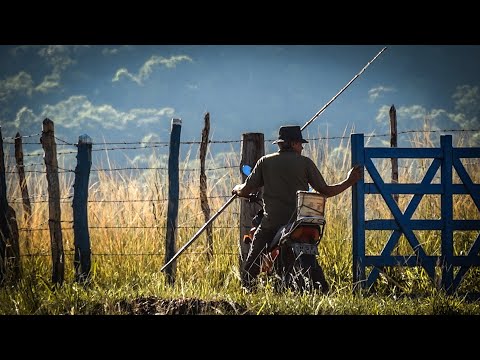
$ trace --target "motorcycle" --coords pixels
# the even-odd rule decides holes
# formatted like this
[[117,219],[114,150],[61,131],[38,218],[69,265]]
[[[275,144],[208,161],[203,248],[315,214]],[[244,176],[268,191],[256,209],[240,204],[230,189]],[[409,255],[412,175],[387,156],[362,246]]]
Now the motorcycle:
[[[288,289],[303,291],[309,291],[315,289],[319,290],[323,293],[327,293],[329,289],[323,270],[317,259],[318,253],[318,246],[323,236],[326,223],[324,213],[326,197],[310,189],[310,191],[297,191],[297,204],[295,220],[281,227],[269,244],[266,252],[261,259],[261,273],[265,273],[274,279],[274,286],[277,291]],[[243,238],[244,244],[249,245],[253,242],[253,236],[263,217],[263,201],[258,192],[250,194],[247,198],[249,202],[258,204],[261,208],[252,219],[252,226],[249,231]],[[250,166],[244,165],[241,170],[247,177],[251,171]]]

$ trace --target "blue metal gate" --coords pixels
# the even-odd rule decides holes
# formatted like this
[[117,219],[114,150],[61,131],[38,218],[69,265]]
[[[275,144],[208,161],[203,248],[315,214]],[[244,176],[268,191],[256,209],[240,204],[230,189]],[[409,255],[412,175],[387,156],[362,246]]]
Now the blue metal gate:
[[[441,148],[402,148],[364,147],[364,134],[351,134],[352,164],[362,164],[374,183],[365,183],[364,178],[352,187],[353,253],[353,280],[354,290],[361,288],[368,288],[376,281],[381,268],[389,266],[422,266],[431,279],[435,281],[436,266],[441,268],[441,286],[449,293],[453,293],[458,287],[465,274],[473,266],[480,266],[480,234],[476,239],[466,255],[459,256],[454,254],[453,230],[480,230],[480,220],[453,220],[453,194],[469,194],[480,212],[480,185],[473,183],[460,158],[480,158],[480,148],[452,148],[452,135],[442,135],[440,140]],[[385,183],[373,162],[373,158],[432,158],[433,160],[421,183],[407,184]],[[416,220],[411,219],[422,198],[425,194],[441,194],[441,219]],[[365,220],[365,194],[380,194],[393,215],[394,219],[383,219]],[[441,256],[427,255],[412,230],[441,230]],[[365,230],[391,230],[392,232],[380,255],[374,256],[366,256]],[[392,251],[398,242],[403,233],[415,253],[410,256],[392,255]],[[403,214],[391,194],[414,194]],[[453,184],[453,167],[463,183]],[[431,183],[440,167],[441,184]],[[367,278],[366,267],[372,268]],[[454,267],[459,267],[458,272],[454,275]]]

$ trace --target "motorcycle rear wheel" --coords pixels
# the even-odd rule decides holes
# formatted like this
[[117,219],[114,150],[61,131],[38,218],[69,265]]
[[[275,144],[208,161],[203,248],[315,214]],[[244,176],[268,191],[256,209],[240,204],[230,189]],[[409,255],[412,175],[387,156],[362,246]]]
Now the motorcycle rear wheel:
[[276,260],[274,266],[276,282],[275,283],[275,289],[280,292],[289,289],[302,292],[307,291],[318,290],[325,294],[329,291],[329,287],[324,275],[323,270],[317,260],[316,255],[306,254],[302,254],[296,257],[290,246],[285,245],[281,247],[279,255]]

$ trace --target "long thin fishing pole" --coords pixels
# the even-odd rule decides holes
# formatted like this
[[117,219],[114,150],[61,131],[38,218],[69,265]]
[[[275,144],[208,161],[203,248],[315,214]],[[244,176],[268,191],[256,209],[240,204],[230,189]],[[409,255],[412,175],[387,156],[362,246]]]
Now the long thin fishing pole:
[[193,243],[212,221],[216,219],[237,196],[238,195],[234,194],[229,199],[208,221],[204,224],[188,242],[184,244],[180,250],[159,270],[162,271],[166,268],[182,253]]
[[342,92],[356,80],[377,57],[387,49],[387,47],[384,47],[377,55],[364,66],[362,70],[351,79],[337,94],[318,111],[310,120],[306,122],[306,123],[301,129],[302,131],[320,115]]

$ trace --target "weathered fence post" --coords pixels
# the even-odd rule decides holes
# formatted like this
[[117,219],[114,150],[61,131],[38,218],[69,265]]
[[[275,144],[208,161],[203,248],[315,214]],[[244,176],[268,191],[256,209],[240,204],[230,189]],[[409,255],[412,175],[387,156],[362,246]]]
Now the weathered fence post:
[[[18,131],[15,137],[15,153],[16,165],[19,178],[19,182],[22,196],[23,210],[24,210],[23,214],[25,225],[29,230],[30,226],[30,220],[32,212],[31,207],[25,173],[23,155],[23,150],[22,139]],[[27,231],[25,239],[26,248],[29,254],[31,251],[31,231]]]
[[452,135],[441,135],[440,141],[443,157],[441,167],[441,181],[443,190],[441,196],[441,217],[443,220],[443,228],[441,234],[442,241],[441,246],[442,287],[450,294],[453,282],[453,267],[452,263],[453,253],[453,187],[452,182],[453,168],[453,158]]
[[[393,104],[389,110],[390,124],[390,135],[391,133],[390,144],[391,148],[397,148],[397,123],[396,110]],[[391,160],[392,167],[391,178],[391,183],[398,184],[398,158],[394,157]],[[398,255],[400,255],[400,250],[398,242],[395,246],[395,250],[394,252]],[[394,201],[398,204],[399,202],[399,194],[393,194]]]
[[[165,264],[176,254],[176,242],[178,214],[179,194],[179,153],[180,147],[181,119],[172,119],[172,126],[170,138],[170,144],[168,166],[168,181],[169,185],[168,198],[166,236],[165,259]],[[165,270],[167,277],[167,281],[171,284],[175,282],[176,261],[173,261]]]
[[[265,154],[264,133],[242,133],[241,154],[240,171],[242,182],[246,180],[246,176],[242,171],[242,166],[247,165],[253,168],[258,160]],[[245,259],[251,246],[243,241],[244,236],[248,234],[250,229],[252,226],[251,220],[261,208],[258,204],[248,202],[244,199],[241,199],[240,206],[240,256],[239,260],[240,266]]]
[[20,273],[20,260],[19,239],[18,228],[15,211],[8,205],[4,157],[2,131],[0,126],[0,284],[3,284],[8,277],[15,281],[19,279]]
[[0,233],[0,283],[3,283],[5,276],[6,268],[5,264],[7,239],[11,236],[10,231],[8,224],[8,219],[7,215],[8,209],[6,182],[5,167],[3,147],[3,140],[2,136],[1,127],[0,128]]
[[[391,134],[390,145],[393,149],[397,147],[397,123],[396,110],[393,104],[389,110],[390,120],[390,130]],[[398,158],[391,158],[392,168],[392,174],[391,179],[392,183],[398,183]],[[399,194],[393,194],[393,198],[398,205],[399,198]]]
[[[362,177],[352,188],[352,223],[353,267],[353,291],[358,291],[365,286],[366,282],[365,267],[364,261],[365,253],[365,202],[364,198],[365,190],[364,180]],[[364,134],[351,134],[351,152],[352,166],[357,164],[364,167],[365,163],[364,142]]]
[[49,224],[51,245],[52,261],[52,280],[54,284],[62,285],[64,278],[64,253],[61,226],[60,192],[59,185],[58,167],[56,147],[54,132],[54,122],[46,117],[43,122],[42,135],[40,140],[44,151],[44,160],[46,167],[47,184],[49,201]]
[[[208,112],[204,115],[204,121],[205,123],[204,128],[202,131],[202,138],[200,146],[200,194],[201,208],[204,215],[205,223],[210,219],[210,209],[207,196],[207,181],[205,171],[205,161],[208,145],[208,141],[210,126],[210,116]],[[208,260],[211,260],[213,256],[213,248],[212,225],[210,224],[206,227],[207,237],[207,256]]]
[[78,142],[77,165],[75,171],[74,194],[72,208],[73,206],[73,218],[75,255],[74,257],[75,281],[80,282],[88,282],[90,277],[91,259],[90,239],[89,236],[87,207],[89,178],[91,166],[92,140],[87,134],[79,136]]

